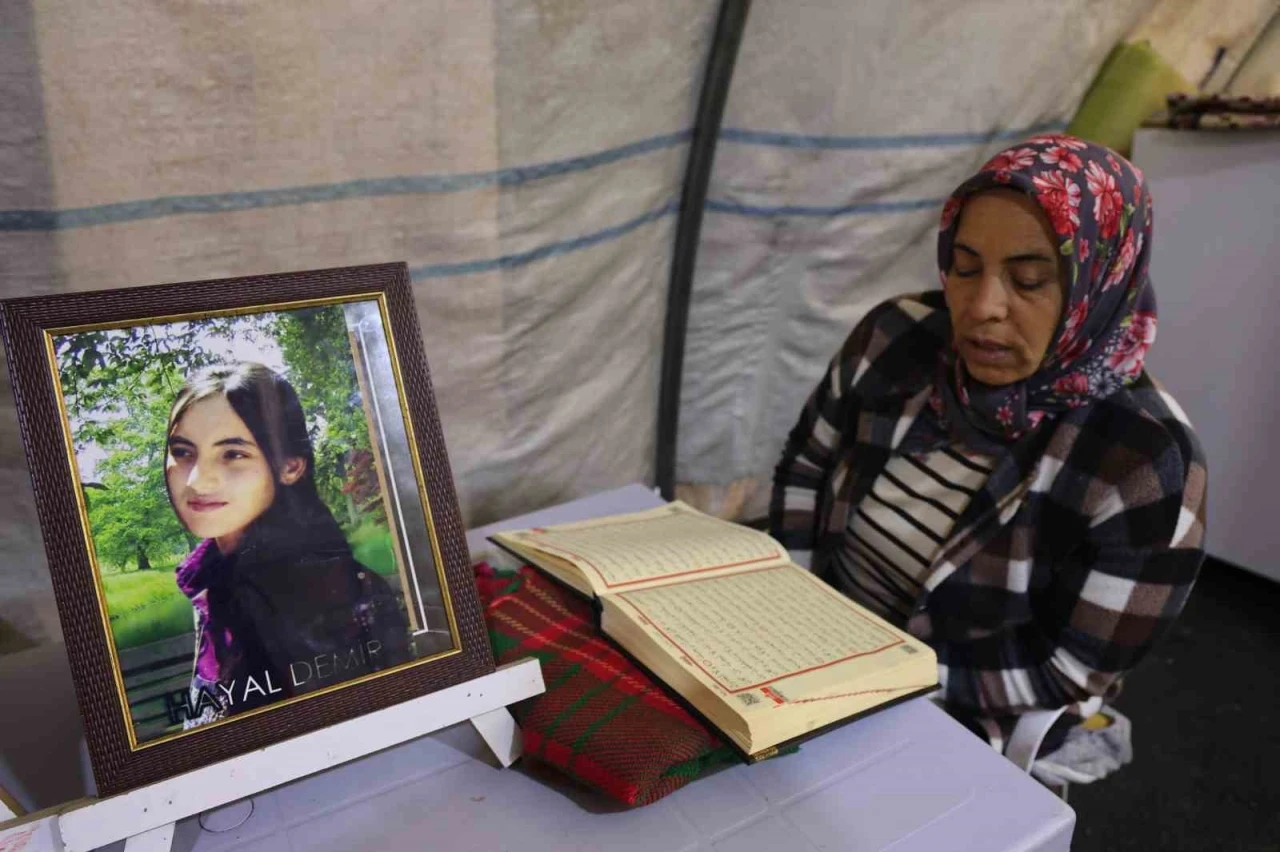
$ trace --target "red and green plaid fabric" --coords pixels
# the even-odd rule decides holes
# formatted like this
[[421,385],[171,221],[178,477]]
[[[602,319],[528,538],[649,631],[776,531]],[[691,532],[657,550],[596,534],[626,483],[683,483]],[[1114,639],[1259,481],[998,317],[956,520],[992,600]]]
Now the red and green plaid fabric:
[[683,786],[714,766],[736,760],[736,754],[670,698],[649,677],[614,648],[595,628],[589,603],[525,565],[516,574],[497,574],[484,562],[475,569],[493,651],[498,665],[533,655],[541,662],[547,692],[511,706],[523,733],[523,757],[545,761],[584,784],[628,805],[649,804]]

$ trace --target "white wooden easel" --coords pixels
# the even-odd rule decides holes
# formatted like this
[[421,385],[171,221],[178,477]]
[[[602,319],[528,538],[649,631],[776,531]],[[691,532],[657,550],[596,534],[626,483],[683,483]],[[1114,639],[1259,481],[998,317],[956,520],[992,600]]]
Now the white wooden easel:
[[[25,849],[31,852],[84,852],[125,839],[127,852],[169,852],[177,822],[469,719],[504,768],[514,762],[521,750],[520,732],[506,706],[545,691],[540,665],[536,659],[525,659],[499,668],[492,674],[202,768],[112,797],[71,804],[66,810],[43,818]],[[16,828],[0,827],[0,848],[8,837],[33,828],[29,824]]]

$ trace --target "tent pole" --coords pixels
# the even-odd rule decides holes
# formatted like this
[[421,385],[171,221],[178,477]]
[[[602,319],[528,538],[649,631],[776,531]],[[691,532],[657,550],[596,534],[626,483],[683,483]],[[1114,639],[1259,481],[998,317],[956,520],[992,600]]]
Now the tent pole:
[[704,205],[718,136],[736,59],[750,6],[750,0],[722,0],[702,86],[692,135],[673,250],[663,342],[656,443],[655,480],[662,496],[670,500],[674,495],[675,468],[682,372],[691,289]]

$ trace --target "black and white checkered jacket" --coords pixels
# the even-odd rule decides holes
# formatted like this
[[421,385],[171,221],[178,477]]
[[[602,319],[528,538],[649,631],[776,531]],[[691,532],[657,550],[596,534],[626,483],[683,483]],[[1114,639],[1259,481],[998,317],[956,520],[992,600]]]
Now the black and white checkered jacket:
[[[1203,558],[1206,467],[1199,444],[1178,403],[1145,372],[1137,382],[1105,399],[1063,414],[999,460],[985,487],[977,493],[930,566],[907,628],[936,648],[942,692],[948,709],[1001,749],[1020,713],[1065,707],[1075,714],[1091,714],[1169,628],[1187,599]],[[893,299],[873,309],[850,335],[807,402],[777,466],[770,510],[770,531],[792,552],[808,551],[813,571],[829,579],[832,553],[846,534],[849,513],[859,505],[928,399],[939,349],[950,341],[950,320],[941,291]]]

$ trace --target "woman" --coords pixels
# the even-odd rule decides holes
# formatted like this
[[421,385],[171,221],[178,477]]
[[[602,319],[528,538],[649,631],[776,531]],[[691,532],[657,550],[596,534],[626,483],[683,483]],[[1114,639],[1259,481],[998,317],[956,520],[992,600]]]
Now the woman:
[[175,397],[169,418],[165,470],[169,499],[181,523],[202,541],[177,569],[177,584],[192,601],[197,625],[195,666],[185,726],[191,727],[406,662],[413,656],[401,603],[384,580],[355,560],[343,534],[317,491],[314,476],[315,461],[303,411],[295,391],[284,378],[259,363],[209,368],[190,379]]
[[[941,696],[948,710],[1003,753],[1020,716],[1030,711],[1066,708],[1063,723],[1093,715],[1176,618],[1187,598],[1203,558],[1205,466],[1196,437],[1176,402],[1142,367],[1156,330],[1156,303],[1148,276],[1152,203],[1139,169],[1108,150],[1065,135],[1039,136],[1000,153],[955,191],[943,209],[937,250],[943,290],[891,300],[870,311],[837,353],[793,428],[776,473],[770,516],[773,533],[792,551],[809,551],[813,570],[856,600],[929,642],[938,653]],[[1041,755],[1060,742],[1067,725],[1059,724]]]

